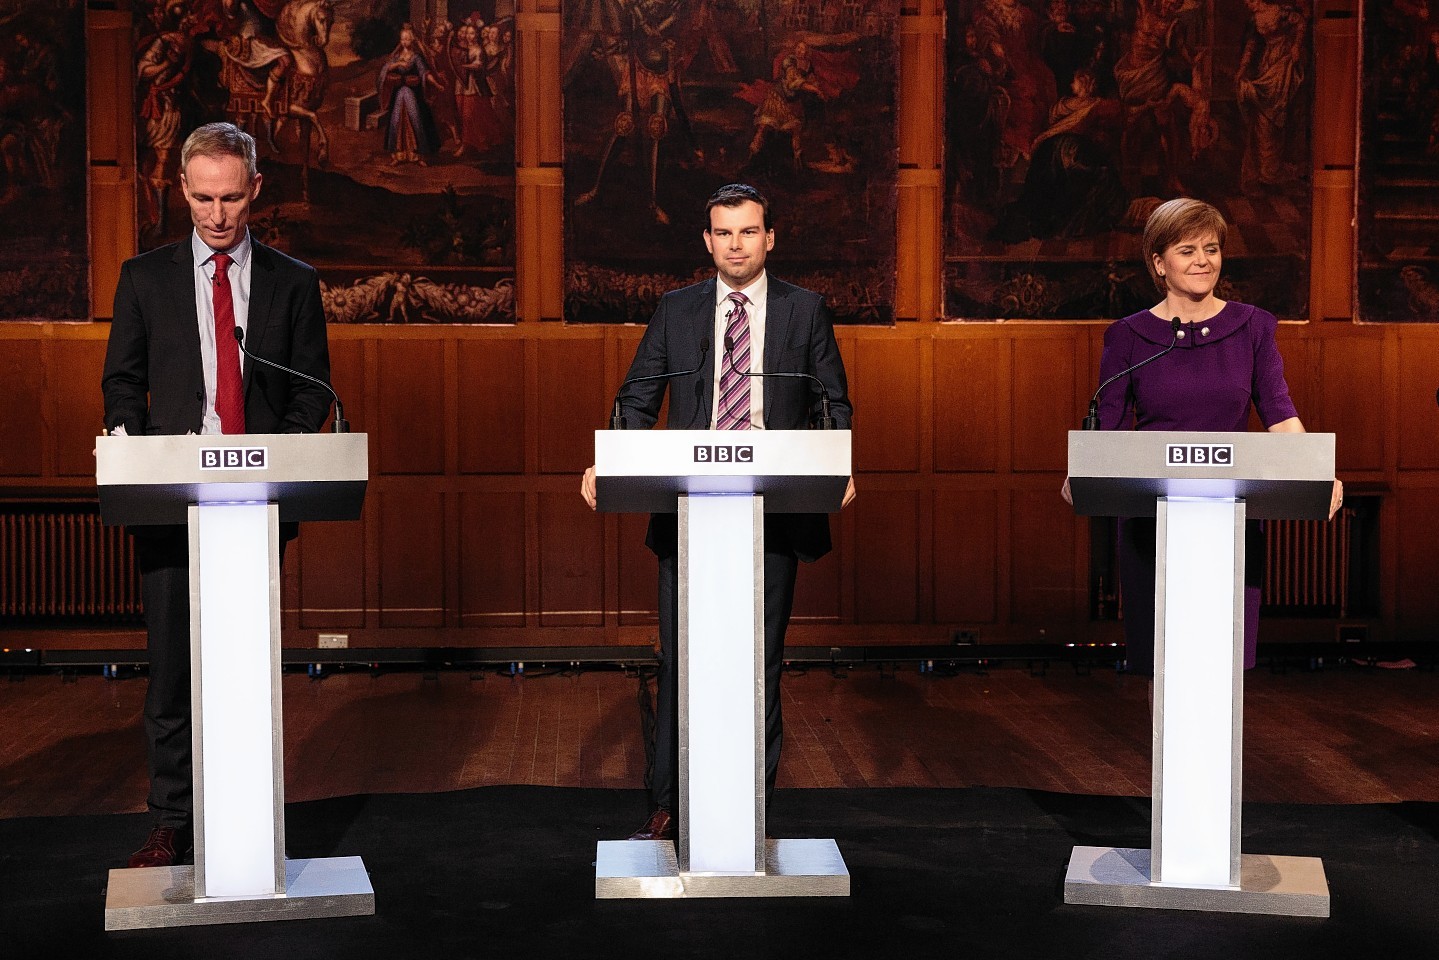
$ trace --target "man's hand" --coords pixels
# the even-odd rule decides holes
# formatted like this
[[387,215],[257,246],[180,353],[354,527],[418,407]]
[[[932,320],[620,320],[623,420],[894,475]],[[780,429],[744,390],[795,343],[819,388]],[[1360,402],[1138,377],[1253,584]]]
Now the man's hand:
[[847,486],[842,500],[841,509],[845,508],[854,500],[856,493],[853,477],[851,476],[848,481]]
[[1065,502],[1071,506],[1073,506],[1072,496],[1070,486],[1070,479],[1067,475],[1060,491],[1060,495]]
[[597,509],[597,495],[595,475],[595,468],[592,464],[582,475],[581,488],[580,492],[582,497],[592,510]]
[[1341,481],[1336,478],[1333,484],[1329,514],[1329,518],[1331,521],[1343,505],[1343,485]]

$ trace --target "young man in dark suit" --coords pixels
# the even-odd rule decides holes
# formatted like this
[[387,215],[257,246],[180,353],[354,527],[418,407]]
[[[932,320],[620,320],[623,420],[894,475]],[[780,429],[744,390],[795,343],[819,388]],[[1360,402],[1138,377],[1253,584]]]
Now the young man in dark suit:
[[[214,123],[196,129],[182,145],[180,179],[195,228],[187,238],[126,261],[119,277],[102,382],[106,430],[113,435],[146,435],[317,432],[326,418],[330,397],[320,386],[242,358],[234,328],[245,330],[245,346],[254,354],[328,382],[329,364],[326,327],[315,270],[253,239],[246,224],[261,185],[253,138],[229,123]],[[181,860],[192,844],[190,644],[188,532],[183,526],[133,528],[142,581],[150,671],[144,715],[149,752],[151,834],[129,861],[129,867],[169,866]],[[295,536],[294,527],[286,524],[285,539]]]
[[[665,294],[642,339],[626,379],[700,368],[695,374],[631,385],[623,392],[624,411],[646,429],[657,421],[666,386],[669,390],[669,429],[807,430],[818,413],[819,391],[805,378],[743,378],[737,371],[810,373],[824,383],[838,429],[850,429],[851,412],[844,369],[833,332],[831,316],[820,295],[769,276],[764,263],[775,242],[767,199],[750,185],[732,184],[720,188],[707,202],[704,241],[716,265],[716,278]],[[813,562],[832,548],[826,514],[767,514],[765,518],[764,592],[766,799],[772,794],[782,741],[780,689],[784,637],[790,616],[799,561]],[[652,814],[631,840],[673,839],[678,767],[677,522],[675,513],[652,516],[646,543],[659,559],[660,665],[653,767],[651,773]],[[594,467],[583,475],[581,494],[593,509],[596,505]],[[851,480],[843,501],[846,506],[855,495]]]

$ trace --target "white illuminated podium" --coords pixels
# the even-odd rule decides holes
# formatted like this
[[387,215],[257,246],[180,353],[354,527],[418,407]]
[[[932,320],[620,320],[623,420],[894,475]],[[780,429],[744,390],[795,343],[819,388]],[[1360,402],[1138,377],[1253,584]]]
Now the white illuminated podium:
[[99,437],[97,441],[97,478],[102,521],[108,525],[187,524],[189,533],[194,809],[194,866],[110,870],[104,923],[106,930],[374,914],[374,892],[359,856],[289,861],[285,857],[282,736],[279,523],[358,518],[369,473],[366,434]]
[[1063,897],[1069,903],[1328,917],[1330,900],[1323,866],[1319,858],[1240,854],[1244,618],[1244,525],[1246,519],[1326,519],[1334,481],[1334,434],[1075,431],[1069,434],[1070,487],[1075,510],[1082,515],[1157,518],[1151,849],[1075,846],[1068,866]]
[[611,431],[596,432],[596,481],[599,510],[613,512],[678,512],[679,844],[668,841],[602,841],[597,845],[596,898],[655,898],[760,896],[848,896],[849,874],[834,839],[766,840],[765,813],[763,520],[765,512],[822,513],[839,510],[850,473],[850,431]]

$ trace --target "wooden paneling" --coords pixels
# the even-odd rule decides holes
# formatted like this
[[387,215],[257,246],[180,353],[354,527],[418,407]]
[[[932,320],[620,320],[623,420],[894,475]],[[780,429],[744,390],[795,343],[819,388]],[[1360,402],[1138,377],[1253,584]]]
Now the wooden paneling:
[[1307,429],[1336,433],[1336,468],[1342,474],[1346,471],[1380,471],[1383,466],[1385,433],[1382,395],[1386,379],[1384,375],[1384,343],[1379,336],[1346,336],[1331,338],[1324,342],[1319,376],[1322,420]]
[[[102,431],[104,424],[104,404],[100,387],[106,344],[103,340],[50,343],[47,364],[49,375],[48,398],[54,405],[55,412],[52,422],[57,426],[52,435],[55,451],[56,474],[66,477],[94,477],[96,461],[93,452],[93,439]],[[56,382],[75,385],[68,389],[55,389]]]
[[[0,383],[4,399],[0,406],[0,476],[37,477],[44,473],[43,446],[47,425],[45,421],[45,370],[42,353],[42,342],[38,339],[0,339]],[[98,379],[88,386],[97,390]],[[63,381],[57,381],[54,386],[59,389]]]
[[526,609],[526,495],[521,492],[507,493],[466,493],[459,496],[460,518],[460,576],[459,617],[461,626],[524,626]]
[[1439,469],[1439,405],[1436,401],[1435,389],[1439,387],[1439,339],[1430,331],[1423,332],[1404,330],[1398,336],[1399,352],[1397,384],[1398,394],[1396,412],[1387,420],[1397,428],[1399,445],[1398,466],[1400,470]]
[[998,517],[999,498],[993,490],[945,490],[934,493],[933,554],[934,620],[941,623],[992,623],[997,619],[998,579],[999,566]]
[[619,623],[626,626],[658,623],[657,609],[658,571],[656,556],[644,545],[649,518],[646,514],[623,514],[618,517],[618,542],[616,546],[618,555]]
[[1080,358],[1082,339],[1068,332],[1042,336],[1017,336],[1011,341],[1012,361],[1010,372],[1013,393],[1010,438],[1012,464],[1015,471],[1064,471],[1067,447],[1067,432],[1078,424],[1083,415],[1082,403],[1076,400],[1076,384],[1080,378],[1088,384],[1087,369],[1081,378]]
[[524,472],[527,422],[525,380],[525,344],[523,340],[486,338],[460,341],[458,345],[459,401],[457,415],[458,420],[459,468],[461,473],[514,474]]
[[603,517],[593,512],[574,491],[539,494],[540,593],[539,618],[542,626],[578,626],[599,627],[604,625],[604,592],[605,550]]
[[573,473],[576,478],[594,461],[594,430],[608,424],[609,399],[604,392],[604,343],[601,333],[564,339],[541,339],[537,341],[541,379],[537,409],[537,431],[539,435],[539,468],[541,473]]
[[848,370],[851,393],[855,396],[856,428],[853,440],[854,469],[858,472],[914,472],[920,468],[920,405],[917,400],[923,389],[920,341],[913,337],[876,338],[862,337],[855,341],[855,362]]
[[287,555],[286,572],[298,571],[297,601],[299,608],[299,626],[308,629],[326,630],[341,627],[365,627],[365,586],[366,576],[364,543],[365,525],[362,519],[356,521],[304,524],[297,547],[291,550],[298,557],[294,561]]
[[444,497],[439,494],[410,490],[372,495],[370,509],[380,510],[380,625],[386,627],[439,627],[444,625],[445,595],[444,547],[451,524],[445,514]]
[[[335,338],[332,333],[329,343],[331,384],[337,393],[343,405],[345,417],[350,423],[352,432],[370,432],[372,428],[370,421],[365,386],[365,342],[360,340]],[[323,428],[326,432],[332,428],[333,411]],[[371,453],[372,464],[377,453],[372,442]]]
[[1062,500],[1057,486],[1052,490],[1037,492],[1017,492],[1012,495],[1010,519],[1011,537],[1009,543],[1012,581],[1011,620],[1024,631],[1016,639],[1032,641],[1061,636],[1074,623],[1083,598],[1075,585],[1075,542],[1077,523],[1072,511]]
[[834,538],[834,550],[813,563],[800,563],[798,573],[791,619],[793,623],[818,624],[832,624],[844,622],[844,582],[848,561],[842,535],[844,527],[839,516],[831,517],[831,531]]
[[444,391],[445,385],[444,342],[439,340],[408,340],[387,338],[375,341],[379,349],[378,414],[374,427],[379,436],[379,472],[386,474],[439,474],[445,471]]
[[856,598],[856,621],[862,623],[918,623],[919,585],[918,571],[919,541],[919,494],[910,490],[885,490],[871,493],[853,504],[856,531],[855,560],[857,582],[863,585]]
[[999,415],[1001,409],[1007,410],[1007,384],[1000,382],[1007,345],[1000,339],[975,337],[945,338],[934,339],[934,391],[933,414],[934,464],[936,472],[994,472],[998,465],[998,431],[1001,425]]
[[1397,540],[1396,593],[1398,613],[1395,631],[1398,638],[1432,641],[1439,618],[1439,591],[1435,587],[1436,554],[1439,550],[1439,487],[1400,488],[1393,502],[1396,513],[1395,531]]

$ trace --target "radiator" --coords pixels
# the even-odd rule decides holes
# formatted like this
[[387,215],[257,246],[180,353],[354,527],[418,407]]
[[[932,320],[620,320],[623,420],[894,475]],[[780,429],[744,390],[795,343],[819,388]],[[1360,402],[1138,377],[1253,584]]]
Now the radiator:
[[1266,544],[1265,574],[1262,586],[1263,606],[1272,612],[1281,614],[1287,611],[1328,612],[1341,618],[1349,615],[1351,546],[1354,524],[1354,511],[1345,508],[1331,521],[1265,520]]
[[140,585],[132,540],[120,527],[102,527],[95,505],[0,505],[0,619],[27,621],[108,621],[132,619],[141,614]]

